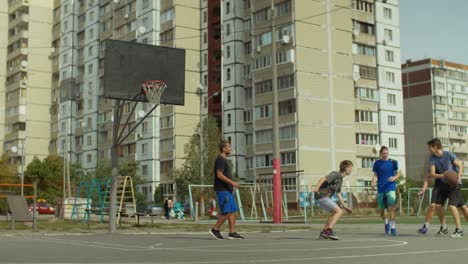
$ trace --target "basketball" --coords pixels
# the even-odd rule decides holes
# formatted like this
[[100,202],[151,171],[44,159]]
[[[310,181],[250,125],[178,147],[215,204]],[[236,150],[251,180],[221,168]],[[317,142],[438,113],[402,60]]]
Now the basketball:
[[458,173],[454,171],[450,170],[444,173],[444,178],[447,182],[448,184],[452,186],[456,186],[458,184],[459,176],[458,178]]

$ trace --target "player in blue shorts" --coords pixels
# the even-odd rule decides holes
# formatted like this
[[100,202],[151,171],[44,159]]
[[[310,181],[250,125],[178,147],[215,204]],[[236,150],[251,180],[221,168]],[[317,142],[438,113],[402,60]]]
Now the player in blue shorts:
[[[378,207],[380,210],[381,216],[384,221],[386,234],[397,235],[395,220],[396,191],[396,180],[401,176],[398,167],[398,162],[395,160],[389,159],[389,150],[386,146],[382,146],[380,150],[380,159],[375,162],[373,168],[374,175],[372,181],[372,186],[374,190],[377,185],[377,195]],[[389,217],[387,219],[387,208]]]
[[229,223],[229,232],[228,239],[245,239],[236,232],[235,227],[236,219],[238,208],[233,195],[234,188],[238,188],[239,184],[233,181],[232,171],[226,157],[231,153],[231,143],[228,141],[222,141],[219,146],[220,153],[215,161],[214,172],[214,188],[218,200],[219,208],[221,213],[214,227],[210,230],[210,234],[217,239],[220,240],[224,239],[219,230],[227,219]]

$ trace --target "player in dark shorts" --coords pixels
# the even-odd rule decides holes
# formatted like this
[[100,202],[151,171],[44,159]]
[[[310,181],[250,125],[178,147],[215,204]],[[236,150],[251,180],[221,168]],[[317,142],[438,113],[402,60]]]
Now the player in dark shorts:
[[347,206],[342,197],[341,192],[341,188],[344,176],[351,174],[353,166],[352,162],[348,160],[345,160],[340,163],[340,172],[334,171],[326,176],[322,177],[317,184],[314,191],[315,195],[315,199],[322,208],[327,211],[331,213],[325,225],[323,230],[320,234],[320,238],[335,240],[339,239],[333,231],[334,226],[342,215],[343,211],[331,198],[335,193],[339,201],[343,207],[348,213],[353,213],[352,209]]
[[229,223],[229,232],[228,239],[245,239],[235,231],[235,226],[238,208],[233,195],[234,188],[238,188],[240,185],[232,180],[233,179],[231,168],[227,160],[227,156],[231,153],[231,143],[228,141],[222,141],[219,146],[220,153],[215,161],[214,172],[214,189],[216,193],[221,214],[218,219],[214,227],[209,231],[212,236],[219,240],[224,239],[219,230],[227,219]]
[[[435,181],[432,194],[431,207],[437,209],[441,223],[441,227],[437,234],[438,235],[448,235],[449,233],[448,229],[445,223],[442,207],[446,200],[449,199],[448,203],[454,219],[456,227],[454,232],[450,236],[454,238],[463,236],[463,231],[461,227],[461,222],[458,208],[461,208],[465,214],[466,207],[463,201],[461,189],[461,173],[463,170],[463,165],[452,152],[444,151],[440,139],[434,138],[427,142],[428,150],[431,155],[429,161],[428,176],[436,180]],[[444,178],[444,173],[449,170],[456,171],[459,177],[459,183],[455,186],[449,185]],[[425,224],[417,231],[422,234],[426,234],[428,230],[432,214],[430,209],[428,211]],[[424,192],[429,180],[427,176],[423,188]]]

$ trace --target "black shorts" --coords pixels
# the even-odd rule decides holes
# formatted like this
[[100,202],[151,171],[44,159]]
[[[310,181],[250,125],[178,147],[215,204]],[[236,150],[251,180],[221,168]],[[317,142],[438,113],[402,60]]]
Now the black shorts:
[[432,192],[432,196],[431,203],[434,203],[439,205],[443,205],[447,199],[448,198],[449,200],[448,205],[452,206],[461,207],[465,204],[460,185],[456,187],[442,186],[444,187],[434,187]]

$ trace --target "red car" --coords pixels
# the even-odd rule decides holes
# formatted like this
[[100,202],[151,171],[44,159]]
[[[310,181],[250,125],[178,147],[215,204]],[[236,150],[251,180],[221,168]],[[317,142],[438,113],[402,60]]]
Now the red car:
[[[40,214],[55,214],[55,208],[50,206],[44,199],[38,199],[36,203],[36,211]],[[33,205],[32,203],[29,207],[29,211],[33,212]]]

